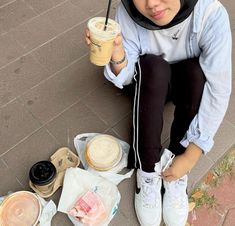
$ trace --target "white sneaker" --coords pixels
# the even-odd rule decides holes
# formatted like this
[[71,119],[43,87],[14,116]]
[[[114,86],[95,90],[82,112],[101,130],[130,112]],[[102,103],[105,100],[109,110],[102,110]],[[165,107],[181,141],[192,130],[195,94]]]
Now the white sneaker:
[[161,178],[156,172],[152,173],[147,173],[139,169],[137,171],[137,186],[135,196],[135,209],[137,217],[141,225],[142,226],[159,226],[161,222],[162,207],[161,194],[160,189],[161,191],[162,180]]
[[163,199],[163,218],[166,225],[167,226],[185,226],[187,221],[188,215],[188,197],[186,192],[187,184],[187,175],[186,175],[181,178],[175,181],[169,182],[163,181],[165,189],[165,193]]

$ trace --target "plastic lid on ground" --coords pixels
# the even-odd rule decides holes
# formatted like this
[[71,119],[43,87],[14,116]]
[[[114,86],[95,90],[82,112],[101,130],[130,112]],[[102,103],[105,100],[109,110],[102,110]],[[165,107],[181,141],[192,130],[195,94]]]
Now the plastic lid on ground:
[[3,226],[36,226],[39,220],[41,213],[41,206],[37,196],[30,192],[26,191],[20,191],[12,194],[7,197],[3,202],[0,207],[0,225]]
[[46,185],[50,183],[55,178],[56,174],[56,169],[54,165],[49,161],[42,161],[35,163],[31,168],[29,173],[29,177],[33,184],[38,185]]
[[112,168],[117,165],[120,161],[122,157],[122,151],[121,146],[117,139],[116,140],[113,136],[107,135],[97,135],[88,142],[86,148],[85,157],[88,164],[92,167],[98,170],[108,170]]

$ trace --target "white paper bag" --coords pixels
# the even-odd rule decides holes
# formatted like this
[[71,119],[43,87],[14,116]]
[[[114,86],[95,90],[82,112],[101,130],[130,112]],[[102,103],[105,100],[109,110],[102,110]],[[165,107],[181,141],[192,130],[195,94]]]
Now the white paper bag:
[[[119,202],[121,197],[119,192],[117,186],[108,180],[98,175],[95,175],[85,170],[78,168],[68,168],[65,174],[63,188],[62,192],[58,206],[58,211],[68,214],[69,211],[77,200],[81,196],[88,191],[95,191],[101,198],[107,212],[107,217],[105,221],[100,225],[96,226],[107,226],[110,222],[114,216],[118,209]],[[75,226],[82,226],[83,224],[73,217],[69,215],[68,216]]]

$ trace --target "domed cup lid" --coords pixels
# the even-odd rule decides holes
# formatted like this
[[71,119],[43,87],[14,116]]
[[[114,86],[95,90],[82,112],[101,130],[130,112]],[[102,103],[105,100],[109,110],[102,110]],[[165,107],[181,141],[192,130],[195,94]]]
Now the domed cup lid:
[[5,199],[0,207],[0,219],[1,225],[8,226],[36,226],[40,217],[41,213],[41,206],[37,196],[30,192],[24,191],[20,191],[12,194]]
[[48,184],[55,178],[56,174],[56,169],[54,165],[49,161],[42,161],[35,163],[31,168],[29,173],[29,177],[32,183],[36,185],[46,185]]

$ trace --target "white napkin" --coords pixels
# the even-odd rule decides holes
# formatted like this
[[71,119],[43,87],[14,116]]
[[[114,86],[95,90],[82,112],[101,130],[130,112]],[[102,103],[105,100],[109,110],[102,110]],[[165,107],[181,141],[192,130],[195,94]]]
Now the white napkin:
[[38,225],[43,226],[51,226],[51,221],[53,217],[56,213],[57,211],[55,203],[51,200],[47,202],[48,201],[46,201],[37,194],[36,194],[41,204],[42,208],[42,210],[41,215],[39,220],[40,224]]

